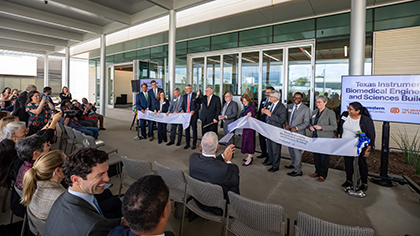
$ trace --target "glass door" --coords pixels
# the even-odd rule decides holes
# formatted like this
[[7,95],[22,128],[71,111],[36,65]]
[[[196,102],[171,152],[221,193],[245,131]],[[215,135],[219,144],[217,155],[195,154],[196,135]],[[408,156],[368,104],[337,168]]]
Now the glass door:
[[[220,76],[220,56],[213,56],[211,57],[207,57],[207,72],[206,87],[212,87],[215,95],[220,96],[220,83],[221,85]],[[205,89],[204,87],[203,92]]]
[[259,76],[259,51],[254,52],[250,52],[242,54],[241,83],[242,83],[241,90],[242,94],[248,94],[253,102],[255,106],[258,106]]
[[283,71],[284,71],[283,67],[284,63],[283,62],[283,49],[277,49],[275,50],[271,50],[263,51],[263,65],[262,72],[263,70],[262,77],[262,99],[265,99],[265,94],[264,92],[267,87],[274,87],[274,89],[278,91],[282,94],[283,86]]
[[231,54],[229,55],[223,55],[223,71],[222,75],[223,87],[223,94],[227,92],[232,92],[232,95],[238,95],[238,54]]
[[193,69],[192,74],[193,79],[192,80],[193,91],[195,92],[199,90],[204,91],[203,85],[204,83],[204,58],[194,58],[192,61],[192,65]]

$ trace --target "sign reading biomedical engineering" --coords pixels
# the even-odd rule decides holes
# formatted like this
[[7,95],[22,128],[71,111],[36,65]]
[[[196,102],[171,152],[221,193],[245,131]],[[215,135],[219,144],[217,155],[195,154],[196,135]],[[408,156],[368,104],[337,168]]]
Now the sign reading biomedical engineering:
[[407,123],[413,123],[420,124],[420,75],[387,75],[385,76],[342,76],[342,90],[341,111],[346,111],[349,104],[356,101],[361,103],[364,107],[368,108],[373,120],[380,121],[385,121]]

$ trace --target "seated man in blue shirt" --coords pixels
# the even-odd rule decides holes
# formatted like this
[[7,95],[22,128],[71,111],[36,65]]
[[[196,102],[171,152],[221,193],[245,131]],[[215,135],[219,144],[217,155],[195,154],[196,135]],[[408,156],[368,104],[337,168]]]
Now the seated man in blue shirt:
[[107,236],[135,236],[144,235],[167,236],[175,236],[173,233],[168,231],[164,232],[165,227],[169,218],[171,210],[171,204],[169,198],[169,190],[162,178],[157,175],[148,175],[141,178],[131,185],[125,194],[123,202],[122,211],[124,218],[123,225],[118,226],[111,231]]
[[99,131],[98,128],[94,127],[85,127],[81,125],[75,120],[74,121],[74,116],[76,115],[73,111],[73,114],[70,109],[66,104],[66,102],[63,102],[60,107],[60,108],[63,113],[63,118],[61,118],[59,122],[70,127],[75,129],[85,134],[93,137],[98,140],[98,135]]

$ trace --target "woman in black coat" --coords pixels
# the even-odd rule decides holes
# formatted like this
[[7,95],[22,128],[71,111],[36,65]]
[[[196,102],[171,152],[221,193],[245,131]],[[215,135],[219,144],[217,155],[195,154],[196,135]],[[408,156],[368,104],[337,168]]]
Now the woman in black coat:
[[[159,102],[159,107],[156,109],[154,111],[155,114],[162,113],[167,113],[169,108],[170,103],[169,102],[167,98],[166,100],[165,94],[163,91],[159,91],[158,96],[157,95]],[[158,142],[159,144],[162,143],[162,139],[165,142],[167,142],[167,132],[166,123],[162,123],[158,122]]]
[[[369,111],[358,102],[351,102],[348,107],[347,112],[343,112],[340,118],[338,127],[337,134],[339,138],[353,138],[357,137],[357,131],[362,131],[370,139],[370,143],[365,147],[362,150],[359,156],[359,161],[358,165],[360,170],[362,184],[359,189],[363,191],[367,190],[368,186],[367,182],[368,170],[366,159],[374,149],[375,139],[375,129],[374,124],[370,116]],[[346,180],[342,185],[342,187],[348,187],[353,185],[352,176],[354,171],[353,166],[354,157],[344,157],[345,162]]]

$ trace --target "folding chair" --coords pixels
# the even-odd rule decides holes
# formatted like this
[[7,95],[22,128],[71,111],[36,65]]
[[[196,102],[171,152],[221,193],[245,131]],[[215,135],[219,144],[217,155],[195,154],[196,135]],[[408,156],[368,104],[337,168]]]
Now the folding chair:
[[85,135],[81,132],[74,129],[73,128],[73,132],[78,142],[79,143],[83,145],[85,147],[95,148],[99,150],[105,151],[108,154],[114,153],[114,152],[118,153],[118,149],[111,146],[105,144],[103,141],[99,140],[101,144],[101,146],[97,146],[96,141],[92,136]]
[[[78,149],[83,147],[82,143],[77,143],[77,140],[75,136],[72,128],[68,126],[64,125],[65,130],[68,137],[68,144],[69,142],[72,146],[71,147],[70,153],[72,153],[75,146],[77,150]],[[67,147],[66,146],[65,153],[67,149]]]
[[123,165],[122,170],[122,174],[120,175],[120,179],[119,196],[121,195],[122,185],[129,187],[130,186],[137,180],[144,176],[149,175],[155,174],[153,171],[152,167],[152,163],[150,161],[138,160],[131,159],[125,156],[121,156],[121,158]]

